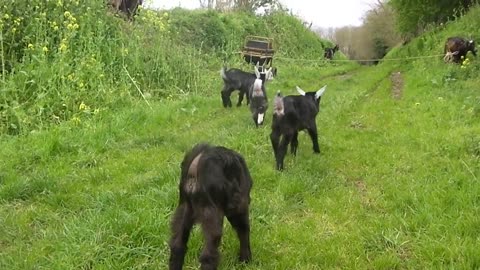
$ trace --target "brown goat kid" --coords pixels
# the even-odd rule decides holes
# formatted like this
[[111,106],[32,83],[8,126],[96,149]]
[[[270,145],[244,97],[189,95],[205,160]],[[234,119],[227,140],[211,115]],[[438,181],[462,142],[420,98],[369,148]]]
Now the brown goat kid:
[[189,152],[185,156],[181,165],[180,195],[179,204],[174,214],[171,225],[172,235],[170,242],[170,249],[169,270],[181,270],[184,262],[184,258],[187,250],[187,244],[192,227],[196,223],[200,223],[204,239],[204,247],[200,256],[201,270],[212,270],[217,269],[220,257],[218,249],[221,241],[224,215],[235,230],[240,241],[240,251],[239,260],[243,262],[251,261],[249,212],[250,192],[252,185],[252,180],[245,161],[241,155],[234,151],[223,147],[198,144]]
[[444,48],[444,55],[445,53],[444,62],[450,62],[452,61],[456,63],[460,63],[466,56],[469,51],[475,56],[477,51],[475,44],[475,41],[466,39],[459,37],[451,37],[447,39]]
[[134,15],[135,15],[138,8],[138,6],[143,4],[143,0],[109,0],[109,4],[117,11],[121,11],[122,12],[129,18],[127,19],[132,19]]

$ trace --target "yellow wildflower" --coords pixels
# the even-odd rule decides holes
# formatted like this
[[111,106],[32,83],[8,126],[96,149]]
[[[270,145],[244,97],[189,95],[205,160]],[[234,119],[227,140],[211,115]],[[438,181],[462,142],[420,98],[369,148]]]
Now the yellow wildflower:
[[76,116],[74,116],[71,120],[74,124],[78,124],[77,125],[81,123],[81,120]]
[[66,77],[71,81],[75,80],[74,79],[74,74],[72,73],[73,74],[70,74]]
[[53,29],[55,31],[56,31],[60,28],[58,26],[54,26]]
[[86,110],[87,106],[83,101],[82,101],[80,105],[79,106],[79,110],[81,111]]
[[59,48],[61,52],[65,52],[68,48],[68,46],[66,44],[66,40],[64,37],[64,40],[63,38]]
[[5,19],[9,19],[10,18],[9,14],[6,14],[3,16]]
[[47,47],[45,45],[42,49],[44,53],[47,53],[49,51]]
[[28,44],[27,48],[33,50],[34,49],[34,45],[30,43],[31,44]]

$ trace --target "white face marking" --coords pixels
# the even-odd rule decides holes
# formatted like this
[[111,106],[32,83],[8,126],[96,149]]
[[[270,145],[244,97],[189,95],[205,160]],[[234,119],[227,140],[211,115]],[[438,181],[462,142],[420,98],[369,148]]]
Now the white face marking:
[[262,87],[262,85],[263,83],[261,79],[256,79],[253,86],[253,91],[252,96],[263,96]]
[[264,113],[260,113],[259,115],[258,113],[257,124],[262,124],[264,119]]

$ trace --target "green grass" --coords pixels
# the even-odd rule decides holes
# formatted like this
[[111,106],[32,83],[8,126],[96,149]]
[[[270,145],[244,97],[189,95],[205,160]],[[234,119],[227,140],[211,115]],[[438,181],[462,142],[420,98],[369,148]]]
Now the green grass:
[[[251,209],[253,262],[245,267],[236,262],[238,243],[230,226],[226,224],[222,247],[221,269],[309,269],[344,268],[352,269],[433,268],[475,269],[480,266],[478,243],[480,233],[478,172],[479,152],[478,96],[473,89],[449,90],[446,86],[433,90],[419,73],[402,70],[405,82],[402,100],[393,100],[389,74],[396,69],[392,65],[375,68],[362,68],[349,72],[339,68],[337,77],[326,67],[307,67],[299,74],[285,72],[268,86],[270,96],[278,89],[287,94],[294,94],[294,84],[310,90],[329,84],[318,119],[322,155],[313,155],[308,135],[301,133],[298,157],[286,156],[286,171],[279,173],[274,170],[274,160],[268,136],[271,118],[267,117],[267,126],[255,129],[246,107],[223,109],[218,95],[204,96],[186,95],[172,102],[151,102],[152,110],[142,102],[114,111],[104,111],[80,123],[66,122],[51,129],[19,137],[4,137],[0,144],[2,164],[0,194],[0,267],[11,269],[47,268],[52,269],[84,268],[105,269],[165,269],[168,258],[169,220],[176,204],[180,162],[185,151],[196,143],[205,141],[233,148],[245,156],[254,179]],[[190,241],[186,268],[198,267],[197,258],[203,241],[200,232],[195,230]],[[443,64],[439,63],[435,72],[442,73]],[[472,112],[470,105],[478,106]]]
[[[207,142],[235,149],[245,157],[253,178],[251,212],[253,261],[247,265],[237,264],[238,242],[231,227],[226,222],[221,249],[221,269],[480,269],[480,185],[480,96],[478,92],[480,64],[474,57],[468,65],[446,65],[439,59],[391,62],[374,67],[362,67],[353,64],[301,63],[278,59],[279,76],[266,86],[270,100],[278,89],[284,94],[295,94],[295,84],[306,90],[316,90],[328,84],[317,120],[322,154],[314,155],[308,134],[300,133],[297,157],[287,154],[284,172],[276,172],[269,138],[272,107],[268,110],[265,127],[255,128],[247,107],[225,109],[221,106],[218,56],[187,47],[189,54],[175,53],[175,60],[190,59],[185,65],[199,73],[183,83],[199,82],[191,91],[179,91],[179,85],[165,83],[160,76],[148,81],[151,70],[142,75],[131,72],[147,95],[143,101],[127,77],[119,81],[110,80],[99,89],[107,94],[104,99],[78,99],[68,96],[68,88],[61,88],[58,96],[72,101],[72,111],[59,121],[23,111],[24,118],[33,122],[20,132],[0,134],[0,269],[165,269],[168,261],[169,221],[177,203],[180,163],[185,152],[198,142]],[[435,53],[438,43],[446,35],[471,26],[480,9],[476,8],[464,18],[448,24],[446,30],[426,34],[405,47],[392,52],[392,57]],[[197,269],[202,237],[199,230],[195,229],[190,240],[185,269]],[[402,99],[393,99],[390,75],[399,71],[403,80]],[[163,50],[144,68],[157,67],[169,74],[176,74],[175,67],[162,63]],[[144,53],[131,51],[132,66],[141,71]],[[13,75],[2,86],[2,98],[10,98],[6,90],[18,83]],[[42,78],[56,86],[54,73]],[[46,102],[48,108],[58,106],[57,102]],[[54,71],[53,65],[38,72]],[[296,52],[301,47],[290,47],[287,51]],[[202,62],[206,64],[200,73],[197,69]],[[198,15],[218,19],[215,14]],[[194,57],[216,57],[209,61]],[[241,18],[228,22],[240,25]],[[77,95],[88,97],[90,92],[81,92]],[[298,55],[305,60],[313,55]]]

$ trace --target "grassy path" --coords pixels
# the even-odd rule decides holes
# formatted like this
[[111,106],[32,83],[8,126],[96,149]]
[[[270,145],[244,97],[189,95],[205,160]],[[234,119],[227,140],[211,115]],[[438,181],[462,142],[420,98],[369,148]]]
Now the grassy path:
[[[283,174],[274,171],[274,161],[268,136],[271,117],[267,117],[267,126],[255,130],[246,107],[223,110],[218,95],[203,97],[187,96],[177,101],[152,103],[152,111],[142,103],[114,112],[104,112],[78,125],[70,123],[23,137],[3,139],[0,146],[0,269],[27,269],[36,268],[59,269],[85,268],[92,269],[164,269],[168,257],[169,219],[177,200],[177,186],[180,164],[184,152],[197,142],[206,141],[235,149],[245,156],[255,180],[252,197],[252,242],[254,261],[248,266],[237,265],[236,258],[238,243],[230,227],[226,225],[222,248],[222,269],[340,269],[445,268],[480,268],[479,240],[480,230],[478,186],[480,127],[470,105],[463,109],[468,92],[459,98],[441,89],[425,91],[426,86],[419,85],[420,74],[403,73],[404,87],[401,100],[392,98],[391,67],[385,67],[334,72],[325,68],[293,67],[268,86],[270,96],[279,89],[285,94],[294,94],[294,86],[299,85],[306,90],[315,90],[328,83],[318,119],[322,155],[313,155],[308,135],[300,133],[298,157],[287,156]],[[198,252],[202,242],[199,231],[195,230],[190,243],[185,269],[196,269]]]

